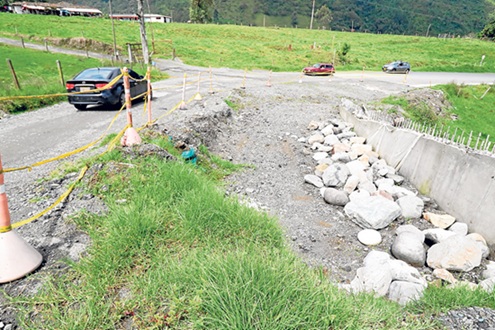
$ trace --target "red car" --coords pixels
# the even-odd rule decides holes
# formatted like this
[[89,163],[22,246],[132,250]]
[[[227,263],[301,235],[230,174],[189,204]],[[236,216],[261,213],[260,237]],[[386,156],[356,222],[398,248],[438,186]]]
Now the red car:
[[335,69],[332,63],[317,63],[313,65],[314,66],[304,68],[303,71],[304,74],[313,76],[322,75],[332,75],[335,73]]

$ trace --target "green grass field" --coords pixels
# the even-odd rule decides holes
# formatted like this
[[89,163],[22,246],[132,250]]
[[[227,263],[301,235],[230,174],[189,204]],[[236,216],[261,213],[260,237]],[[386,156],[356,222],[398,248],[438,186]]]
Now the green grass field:
[[[66,99],[66,97],[60,96],[37,98],[36,95],[49,95],[67,92],[63,84],[58,70],[57,61],[60,61],[64,81],[71,78],[85,67],[98,66],[104,65],[105,63],[92,58],[78,57],[61,54],[55,54],[34,50],[7,46],[0,44],[0,57],[4,62],[0,66],[0,98],[14,96],[30,96],[34,97],[30,99],[4,100],[1,101],[0,110],[12,113],[29,110],[36,109],[42,106],[59,102]],[[10,67],[7,63],[7,59],[10,59],[19,83],[21,89],[17,90]]]
[[[379,70],[384,63],[398,59],[409,61],[414,71],[434,71],[493,72],[495,68],[495,44],[491,42],[465,38],[441,39],[432,37],[384,35],[290,28],[237,26],[233,25],[206,25],[173,23],[148,25],[147,35],[150,46],[154,51],[153,56],[162,57],[171,57],[173,47],[178,57],[187,64],[209,67],[226,67],[242,69],[263,69],[277,71],[300,71],[302,67],[314,62],[326,61],[335,62],[338,71],[360,70],[364,67],[368,70]],[[106,45],[106,51],[113,49],[113,38],[111,21],[107,19],[7,14],[0,14],[0,36],[43,42],[46,37],[50,43],[69,38],[84,38],[101,42]],[[116,41],[121,53],[127,53],[126,43],[140,43],[139,25],[135,22],[115,21]],[[346,56],[340,55],[345,44],[351,45],[350,51]],[[482,65],[480,64],[483,54],[485,58]]]

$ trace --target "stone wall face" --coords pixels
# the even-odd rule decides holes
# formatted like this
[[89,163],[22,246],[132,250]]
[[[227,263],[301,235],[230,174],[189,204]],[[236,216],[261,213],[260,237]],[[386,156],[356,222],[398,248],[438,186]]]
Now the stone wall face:
[[488,156],[467,152],[455,146],[446,144],[414,131],[402,129],[372,121],[359,119],[347,110],[341,109],[341,115],[345,121],[353,124],[355,132],[359,135],[367,138],[367,143],[371,145],[389,165],[394,167],[415,186],[420,192],[433,198],[443,210],[456,217],[458,221],[468,224],[470,231],[482,234],[489,244],[495,244],[495,158]]

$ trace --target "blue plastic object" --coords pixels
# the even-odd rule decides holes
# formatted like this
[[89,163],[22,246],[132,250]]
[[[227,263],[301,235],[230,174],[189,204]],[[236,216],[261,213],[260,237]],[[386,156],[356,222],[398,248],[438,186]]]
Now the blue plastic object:
[[182,158],[189,162],[193,164],[196,164],[197,162],[197,157],[195,151],[195,149],[191,147],[189,150],[182,152]]

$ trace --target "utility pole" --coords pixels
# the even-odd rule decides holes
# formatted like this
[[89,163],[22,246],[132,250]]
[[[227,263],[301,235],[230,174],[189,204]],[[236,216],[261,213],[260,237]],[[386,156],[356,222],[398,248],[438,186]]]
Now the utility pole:
[[315,0],[313,0],[312,5],[311,19],[310,22],[310,29],[312,29],[313,25],[314,12],[315,6]]
[[143,6],[143,0],[137,0],[138,14],[140,25],[141,41],[144,64],[149,65],[149,57],[148,44],[146,34]]
[[109,12],[112,26],[113,40],[113,49],[114,55],[117,61],[119,60],[119,57],[117,52],[116,39],[115,29],[114,25],[112,9],[112,0],[109,0]]

